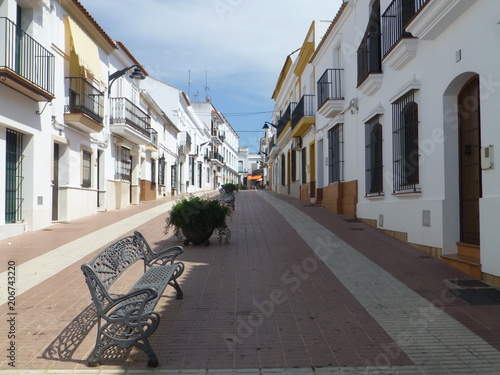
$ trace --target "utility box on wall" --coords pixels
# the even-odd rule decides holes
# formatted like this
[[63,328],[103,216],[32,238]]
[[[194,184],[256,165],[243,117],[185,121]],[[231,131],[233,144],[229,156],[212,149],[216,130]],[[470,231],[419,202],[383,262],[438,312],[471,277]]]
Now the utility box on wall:
[[481,148],[481,169],[484,170],[493,169],[494,164],[493,159],[493,145],[489,145],[489,146]]

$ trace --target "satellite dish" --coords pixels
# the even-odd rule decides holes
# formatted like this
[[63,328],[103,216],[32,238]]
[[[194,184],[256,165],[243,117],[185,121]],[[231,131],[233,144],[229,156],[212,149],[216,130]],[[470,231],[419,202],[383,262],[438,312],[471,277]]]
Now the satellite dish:
[[212,97],[209,95],[207,95],[206,98],[206,102],[211,102],[212,101]]

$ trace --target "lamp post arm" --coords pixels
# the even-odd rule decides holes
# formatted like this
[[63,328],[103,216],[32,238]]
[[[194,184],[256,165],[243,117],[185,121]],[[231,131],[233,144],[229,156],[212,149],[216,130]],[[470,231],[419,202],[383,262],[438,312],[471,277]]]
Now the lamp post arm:
[[129,70],[133,68],[141,66],[139,64],[135,64],[131,66],[118,71],[111,74],[108,78],[109,85],[108,86],[108,97],[112,89],[111,88],[112,84],[119,78],[124,75]]

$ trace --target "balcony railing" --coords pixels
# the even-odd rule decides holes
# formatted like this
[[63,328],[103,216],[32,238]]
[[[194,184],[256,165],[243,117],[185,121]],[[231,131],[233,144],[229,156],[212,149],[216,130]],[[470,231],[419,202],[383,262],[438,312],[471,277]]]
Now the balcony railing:
[[317,83],[318,103],[318,109],[328,100],[343,99],[342,84],[343,73],[344,69],[327,69],[318,81]]
[[154,147],[154,148],[158,149],[158,144],[159,146],[158,139],[158,132],[153,128],[149,127],[147,129],[150,135],[150,142],[148,146]]
[[417,7],[421,7],[425,4],[425,0],[393,0],[382,16],[382,55],[385,56],[398,42],[398,41],[404,37],[412,37],[412,34],[405,31],[405,27],[415,14]]
[[180,146],[185,146],[187,149],[191,150],[192,144],[192,140],[190,135],[187,131],[183,131],[178,134],[178,141]]
[[304,95],[298,103],[292,113],[292,129],[305,117],[316,117],[316,112],[314,102],[315,95]]
[[69,92],[65,109],[65,113],[83,113],[99,123],[103,123],[104,97],[104,93],[100,91],[90,83],[83,78],[79,77],[67,77],[66,79],[69,83]]
[[220,163],[224,163],[224,157],[219,153],[215,151],[210,153],[210,159],[212,160],[216,160],[220,162]]
[[278,121],[277,128],[277,137],[281,136],[280,135],[283,131],[288,123],[291,119],[292,114],[297,104],[297,102],[290,102],[288,106],[280,120]]
[[377,33],[368,33],[362,41],[357,53],[358,69],[358,78],[357,85],[360,86],[368,77],[372,73],[382,73],[381,54],[381,50],[380,46],[381,42],[381,35]]
[[110,124],[127,124],[148,137],[151,135],[147,129],[150,127],[150,117],[138,107],[128,99],[121,97],[123,98],[114,98],[110,99],[111,105],[111,111]]
[[42,90],[53,96],[54,90],[55,61],[54,56],[40,44],[10,20],[0,16],[0,75],[5,75],[1,71],[6,70],[15,74]]

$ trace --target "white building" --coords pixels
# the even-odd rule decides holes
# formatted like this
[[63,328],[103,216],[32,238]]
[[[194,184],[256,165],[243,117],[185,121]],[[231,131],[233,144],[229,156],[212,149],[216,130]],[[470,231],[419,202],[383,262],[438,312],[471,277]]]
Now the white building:
[[[0,203],[0,239],[47,227],[55,221],[66,221],[94,214],[99,211],[119,209],[170,194],[187,193],[215,188],[212,162],[198,153],[199,146],[212,142],[211,123],[202,121],[183,92],[149,77],[145,70],[123,43],[111,39],[78,1],[55,1],[39,0],[27,1],[5,0],[0,3],[0,29],[5,31],[0,37],[0,166],[0,188],[5,197]],[[228,135],[221,148],[226,157],[222,177],[229,180],[236,165],[237,135],[221,114],[217,113],[223,124],[223,132]]]
[[494,164],[494,147],[500,140],[500,133],[495,130],[495,109],[500,98],[499,84],[500,78],[495,65],[500,54],[498,26],[499,2],[494,0],[426,0],[408,1],[373,0],[369,1],[346,1],[309,62],[314,66],[318,100],[316,119],[316,191],[319,203],[335,212],[357,217],[434,255],[473,275],[497,284],[500,276],[499,234],[495,227],[500,207],[499,173]]

